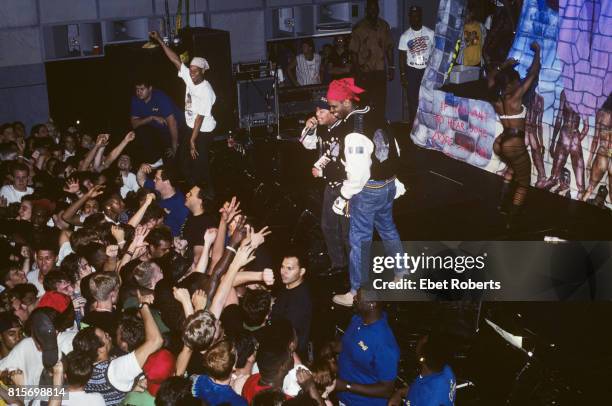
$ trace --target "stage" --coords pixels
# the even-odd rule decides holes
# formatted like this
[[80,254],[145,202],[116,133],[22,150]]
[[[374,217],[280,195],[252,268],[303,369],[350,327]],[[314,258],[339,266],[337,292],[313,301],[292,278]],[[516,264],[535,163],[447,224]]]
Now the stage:
[[[455,357],[453,364],[460,385],[456,405],[488,405],[507,404],[519,405],[569,404],[591,404],[601,399],[611,373],[612,351],[608,350],[612,332],[601,325],[612,316],[612,306],[608,303],[527,303],[397,302],[388,304],[387,311],[402,353],[401,377],[408,384],[416,374],[414,350],[418,335],[433,329],[443,331],[454,344]],[[541,241],[547,236],[576,240],[609,240],[612,235],[612,219],[610,211],[534,189],[530,190],[524,212],[515,229],[506,230],[506,217],[496,210],[503,178],[450,158],[438,152],[415,147],[410,140],[407,124],[394,124],[402,150],[399,178],[407,185],[407,193],[395,202],[394,215],[402,240],[514,240]],[[314,350],[345,328],[353,313],[351,309],[334,306],[330,297],[335,293],[345,293],[349,275],[324,276],[328,263],[318,223],[323,183],[310,177],[310,167],[317,157],[297,143],[297,131],[282,132],[280,141],[275,133],[260,129],[251,134],[250,148],[245,155],[228,150],[224,142],[216,142],[212,166],[221,200],[236,192],[247,213],[262,225],[270,225],[273,231],[267,244],[274,258],[280,259],[287,245],[298,245],[306,252],[309,265],[307,274],[315,300],[317,323],[311,327]],[[527,336],[535,354],[533,358],[510,346],[485,323],[485,317],[516,335]]]

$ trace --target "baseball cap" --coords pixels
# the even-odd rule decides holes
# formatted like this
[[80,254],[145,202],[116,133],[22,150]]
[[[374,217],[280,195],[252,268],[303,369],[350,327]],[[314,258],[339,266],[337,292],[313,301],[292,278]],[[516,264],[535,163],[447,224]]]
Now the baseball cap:
[[201,57],[195,57],[190,61],[190,66],[195,66],[200,68],[204,70],[206,70],[210,69],[208,61],[205,58]]
[[317,107],[321,109],[329,109],[328,99],[325,97],[321,97],[315,101],[315,107]]
[[63,313],[68,307],[71,301],[70,297],[64,294],[54,291],[49,291],[44,294],[39,301],[37,306],[38,308],[47,307],[51,308],[55,310],[59,313]]
[[32,312],[29,321],[31,329],[32,338],[40,345],[42,352],[42,360],[45,368],[51,368],[58,362],[57,332],[54,325],[52,315],[45,311],[39,308]]
[[150,394],[155,397],[163,381],[174,375],[175,369],[175,359],[172,353],[165,349],[161,349],[149,356],[143,367],[143,371],[147,379],[147,387]]

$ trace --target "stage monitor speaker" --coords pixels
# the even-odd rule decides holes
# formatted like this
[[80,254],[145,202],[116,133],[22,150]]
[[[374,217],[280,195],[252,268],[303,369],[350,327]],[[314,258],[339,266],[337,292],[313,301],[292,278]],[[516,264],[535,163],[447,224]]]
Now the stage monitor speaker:
[[258,127],[272,125],[276,124],[276,95],[274,86],[275,82],[275,77],[268,78],[241,80],[236,83],[238,102],[238,113],[240,128],[245,128]]

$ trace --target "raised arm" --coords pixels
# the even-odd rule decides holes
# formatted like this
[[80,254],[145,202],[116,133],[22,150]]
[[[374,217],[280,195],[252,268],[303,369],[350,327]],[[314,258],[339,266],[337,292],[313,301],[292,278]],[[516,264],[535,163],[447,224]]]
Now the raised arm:
[[119,156],[129,143],[135,139],[135,132],[131,131],[126,134],[122,141],[106,156],[102,164],[101,169],[105,169],[109,168],[112,164]]
[[109,134],[100,134],[97,138],[94,146],[88,153],[80,164],[78,170],[81,171],[87,171],[99,150],[103,146],[105,146],[109,138]]
[[241,213],[240,207],[240,203],[234,195],[230,202],[226,202],[220,210],[221,216],[219,225],[215,241],[213,247],[211,267],[210,267],[209,275],[212,269],[221,258],[223,256],[228,225],[235,216]]
[[214,295],[221,279],[226,272],[235,255],[237,248],[244,237],[244,230],[243,230],[245,219],[242,218],[231,237],[229,244],[226,248],[223,255],[219,261],[214,267],[209,279],[205,283],[204,290],[208,298],[212,298]]
[[219,319],[229,293],[233,286],[236,276],[240,270],[255,258],[253,254],[254,248],[247,244],[245,244],[239,248],[227,272],[223,277],[221,282],[215,293],[209,310],[218,319]]
[[529,68],[528,73],[526,77],[521,84],[522,85],[517,89],[521,98],[531,87],[533,83],[538,77],[540,72],[541,66],[541,51],[540,46],[536,40],[531,44],[531,48],[534,52],[534,55],[531,66]]
[[147,175],[151,173],[152,171],[152,166],[149,164],[143,163],[139,168],[139,169],[136,175],[137,179],[137,183],[138,183],[140,187],[143,187],[146,181],[147,177]]
[[65,222],[75,225],[81,225],[80,219],[77,223],[78,218],[77,213],[87,200],[93,199],[102,194],[104,190],[105,185],[96,185],[86,193],[68,207],[63,213],[61,217]]
[[141,296],[137,289],[138,299],[141,306],[140,310],[140,314],[144,323],[145,333],[145,342],[135,349],[135,354],[136,358],[141,368],[142,368],[148,357],[153,353],[161,348],[163,344],[163,338],[152,315],[151,311],[149,307],[152,297],[146,296],[148,297]]
[[182,63],[178,55],[167,46],[156,31],[154,31],[149,33],[149,37],[154,41],[158,43],[168,58],[173,64],[179,70]]
[[150,205],[155,199],[155,193],[148,193],[145,198],[144,202],[133,216],[129,219],[128,224],[135,228],[139,225],[147,209]]

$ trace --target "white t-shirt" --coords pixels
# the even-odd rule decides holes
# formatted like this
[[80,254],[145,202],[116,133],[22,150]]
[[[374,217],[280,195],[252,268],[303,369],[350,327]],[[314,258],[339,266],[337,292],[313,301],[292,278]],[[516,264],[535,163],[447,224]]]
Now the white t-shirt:
[[87,393],[83,391],[77,391],[73,392],[69,392],[67,398],[69,399],[62,399],[61,406],[80,406],[84,405],[91,406],[105,406],[105,402],[103,396],[99,393]]
[[[43,370],[42,356],[42,352],[38,350],[32,338],[28,337],[20,341],[11,351],[7,356],[0,361],[0,371],[7,369],[12,370],[19,369],[23,371],[24,375],[25,385],[31,385],[38,386],[40,377]],[[57,339],[59,352],[58,355],[70,353],[73,349],[72,342],[77,332],[75,331],[65,331],[58,334]]]
[[301,86],[317,84],[320,84],[320,71],[321,57],[319,54],[315,53],[312,60],[307,60],[303,54],[299,54],[296,58],[296,77],[298,82]]
[[29,194],[33,194],[33,189],[30,187],[26,187],[26,191],[24,192],[19,191],[14,188],[13,185],[4,185],[0,190],[0,196],[6,198],[8,204],[17,203],[21,202],[22,197]]
[[131,391],[134,383],[134,379],[140,375],[143,372],[139,364],[134,352],[130,352],[130,353],[114,359],[111,361],[107,371],[107,376],[111,385],[120,391],[127,392]]
[[34,269],[33,269],[27,274],[26,279],[27,277],[27,282],[34,285],[38,290],[38,292],[37,297],[40,298],[45,292],[44,286],[41,282],[40,283],[38,278],[39,278],[40,271],[38,268]]
[[190,76],[189,69],[182,63],[177,75],[186,83],[185,106],[185,114],[186,124],[193,129],[196,115],[200,115],[204,117],[200,130],[200,132],[210,132],[214,130],[216,126],[216,122],[212,114],[212,107],[216,100],[215,92],[209,82],[205,80],[198,84],[194,84]]
[[416,31],[410,28],[401,35],[398,48],[401,51],[406,51],[407,55],[407,65],[414,68],[420,69],[424,69],[434,48],[434,32],[430,29],[424,26],[422,26],[420,30]]
[[135,173],[129,172],[127,176],[123,177],[122,175],[123,185],[120,190],[121,197],[125,199],[126,195],[131,191],[136,192],[140,189]]

